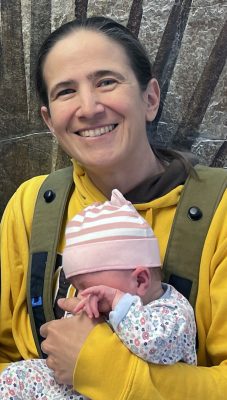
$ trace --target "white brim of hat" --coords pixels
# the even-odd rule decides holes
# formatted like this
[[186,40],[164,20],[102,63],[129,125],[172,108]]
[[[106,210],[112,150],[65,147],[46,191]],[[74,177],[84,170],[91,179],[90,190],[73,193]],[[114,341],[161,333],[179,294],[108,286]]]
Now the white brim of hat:
[[151,268],[161,266],[160,254],[159,250],[158,241],[155,237],[150,238],[134,239],[128,239],[90,243],[79,245],[74,245],[66,247],[63,253],[63,267],[66,278],[81,274],[107,270],[122,270],[133,269],[139,266]]

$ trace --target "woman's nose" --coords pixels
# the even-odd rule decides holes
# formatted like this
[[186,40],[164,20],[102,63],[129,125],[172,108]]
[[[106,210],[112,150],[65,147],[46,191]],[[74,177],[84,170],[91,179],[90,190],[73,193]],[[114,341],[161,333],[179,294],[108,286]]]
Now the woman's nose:
[[79,118],[91,118],[95,116],[97,114],[104,112],[104,106],[97,95],[91,91],[87,91],[84,93],[80,92],[78,98],[78,107],[76,111],[76,116]]

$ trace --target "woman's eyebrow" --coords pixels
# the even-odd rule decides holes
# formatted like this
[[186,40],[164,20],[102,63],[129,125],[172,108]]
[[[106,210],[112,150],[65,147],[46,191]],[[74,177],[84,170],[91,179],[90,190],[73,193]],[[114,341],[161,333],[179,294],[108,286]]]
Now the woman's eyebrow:
[[124,81],[127,79],[120,73],[115,71],[109,70],[98,70],[88,75],[88,78],[91,79],[97,79],[110,75],[117,78],[118,79],[122,81]]

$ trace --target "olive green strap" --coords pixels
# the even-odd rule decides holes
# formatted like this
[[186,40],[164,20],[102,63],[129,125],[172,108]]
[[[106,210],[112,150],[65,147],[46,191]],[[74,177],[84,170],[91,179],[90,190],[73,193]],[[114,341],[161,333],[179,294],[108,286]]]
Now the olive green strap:
[[214,213],[227,186],[227,172],[225,169],[213,168],[202,166],[196,166],[195,168],[198,175],[198,179],[191,176],[186,181],[176,212],[170,235],[163,267],[164,275],[164,281],[168,282],[172,284],[189,299],[190,303],[194,308],[197,295],[200,263],[203,247]]
[[73,177],[72,167],[68,167],[51,173],[45,180],[41,187],[37,199],[33,219],[30,244],[30,256],[27,283],[27,299],[32,329],[39,355],[43,356],[40,347],[41,338],[39,332],[39,328],[45,322],[54,319],[53,304],[53,276],[56,262],[57,248],[59,240],[64,213],[73,182],[72,175]]

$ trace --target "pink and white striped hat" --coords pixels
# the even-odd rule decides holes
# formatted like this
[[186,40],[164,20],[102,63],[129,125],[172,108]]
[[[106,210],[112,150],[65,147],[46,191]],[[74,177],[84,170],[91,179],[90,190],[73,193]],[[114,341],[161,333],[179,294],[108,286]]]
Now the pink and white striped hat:
[[115,188],[112,192],[111,200],[104,203],[96,203],[86,208],[80,213],[75,216],[67,225],[66,230],[66,245],[63,254],[63,266],[66,278],[81,274],[106,270],[118,270],[133,269],[138,266],[151,267],[157,267],[161,266],[158,242],[149,224],[143,219],[130,202],[126,200],[122,194]]

